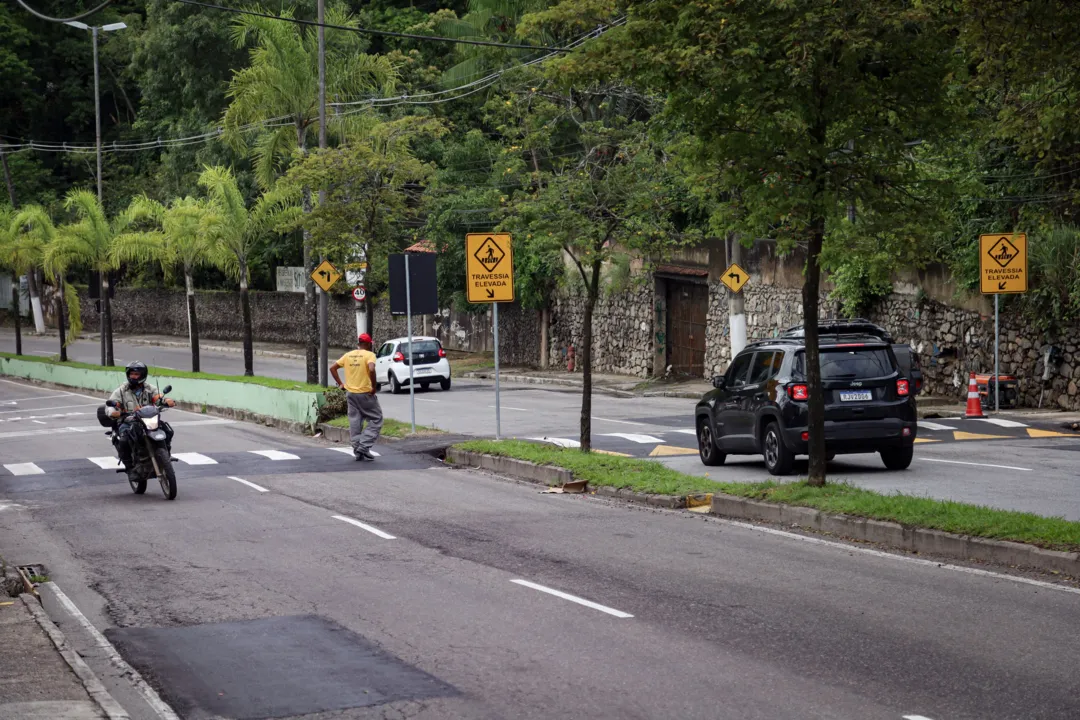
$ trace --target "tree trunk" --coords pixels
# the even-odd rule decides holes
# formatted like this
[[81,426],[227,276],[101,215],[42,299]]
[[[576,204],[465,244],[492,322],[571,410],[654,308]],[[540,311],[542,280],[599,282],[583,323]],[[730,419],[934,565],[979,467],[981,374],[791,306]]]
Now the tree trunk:
[[582,342],[580,358],[583,379],[582,392],[582,400],[580,420],[580,442],[582,451],[587,452],[591,450],[591,422],[592,366],[593,315],[598,297],[601,265],[601,260],[594,260],[591,269],[591,277],[586,286],[587,295],[584,308],[582,331]]
[[58,281],[58,292],[57,299],[58,307],[57,311],[60,346],[60,350],[59,354],[61,362],[66,362],[68,358],[66,346],[66,321],[65,316],[66,310],[64,294],[64,282],[62,278]]
[[100,335],[99,344],[100,348],[99,357],[99,364],[103,366],[107,366],[107,335],[106,324],[105,301],[108,289],[107,285],[106,272],[98,272],[98,282],[99,299],[98,303],[99,317],[99,331]]
[[246,265],[241,265],[240,294],[242,314],[243,332],[244,375],[253,377],[253,354],[252,323],[249,299],[247,272]]
[[185,268],[185,277],[188,317],[189,331],[189,342],[191,353],[191,366],[192,372],[200,372],[199,332],[196,308],[196,298],[193,286],[193,280],[190,269]]
[[549,308],[545,307],[539,312],[540,318],[540,367],[548,370],[550,363],[549,353],[550,312]]
[[809,390],[808,408],[809,456],[808,484],[812,486],[824,486],[826,481],[826,456],[824,432],[825,406],[820,367],[818,322],[819,318],[819,298],[820,274],[819,257],[822,249],[825,223],[823,218],[817,218],[811,224],[805,277],[803,289],[803,309],[805,333],[805,348],[807,379]]
[[16,355],[23,355],[22,347],[20,307],[20,285],[18,273],[12,272],[13,285],[12,294],[12,305],[14,321],[15,337],[16,344],[15,351]]
[[27,274],[31,308],[35,329],[38,334],[44,334],[46,328],[45,323],[44,314],[41,301],[41,289],[43,284],[39,277],[39,270],[35,268]]
[[113,338],[113,332],[111,310],[111,301],[109,295],[110,285],[107,272],[102,273],[103,279],[103,291],[102,298],[104,310],[106,342],[106,365],[111,367],[115,365],[115,360]]
[[0,164],[2,167],[8,192],[11,205],[13,209],[17,209],[18,205],[13,182],[6,154],[0,149]]

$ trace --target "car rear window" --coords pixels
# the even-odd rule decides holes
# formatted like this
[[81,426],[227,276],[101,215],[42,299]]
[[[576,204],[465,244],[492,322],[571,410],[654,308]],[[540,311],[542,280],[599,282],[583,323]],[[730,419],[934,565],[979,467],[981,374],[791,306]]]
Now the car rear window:
[[[440,348],[440,344],[436,341],[413,341],[412,345],[413,353],[426,353],[437,352]],[[408,342],[402,342],[399,349],[403,352],[407,351],[408,346]]]
[[[886,348],[834,348],[821,350],[820,362],[823,381],[852,379],[866,379],[882,377],[892,374],[895,370],[892,358]],[[805,352],[800,352],[797,361],[797,369],[805,376]]]

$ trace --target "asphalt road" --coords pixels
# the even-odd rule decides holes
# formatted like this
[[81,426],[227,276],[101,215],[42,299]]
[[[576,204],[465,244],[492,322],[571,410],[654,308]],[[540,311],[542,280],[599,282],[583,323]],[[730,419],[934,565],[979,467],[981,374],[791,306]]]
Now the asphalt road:
[[[876,455],[841,456],[829,465],[832,478],[883,492],[901,492],[1080,520],[1080,479],[1074,469],[1080,456],[1080,440],[1048,420],[1035,421],[1003,415],[986,421],[943,418],[921,421],[915,462],[903,472],[887,472]],[[768,479],[763,463],[759,457],[732,457],[723,468],[704,468],[697,459],[692,400],[669,398],[619,398],[596,394],[593,400],[593,434],[594,447],[635,457],[653,457],[680,470],[724,480],[750,481]],[[580,392],[575,389],[504,384],[501,396],[501,430],[504,437],[543,439],[568,446],[577,442],[580,417]],[[418,390],[414,400],[416,422],[456,433],[495,436],[494,388],[490,382],[457,378],[451,391]],[[189,368],[190,354],[185,348],[133,346],[119,341],[115,350],[118,362],[141,359],[155,366]],[[258,374],[302,380],[305,372],[299,361],[257,355],[255,361]],[[242,357],[236,353],[203,351],[203,370],[223,374],[242,372]],[[385,415],[405,422],[411,419],[409,395],[380,394]],[[71,358],[96,363],[99,352],[97,342],[81,341],[69,348]],[[54,355],[56,338],[25,338],[25,350],[31,354]],[[0,407],[0,435],[11,418],[30,417]],[[13,334],[0,332],[0,350],[13,350]],[[805,461],[795,469],[805,473]]]
[[[535,487],[444,467],[429,457],[404,455],[384,445],[376,462],[359,464],[324,444],[251,425],[173,411],[177,452],[201,452],[218,465],[178,463],[179,497],[168,503],[151,489],[135,497],[119,475],[86,459],[108,455],[110,449],[92,416],[70,415],[0,433],[0,462],[40,468],[41,473],[0,474],[0,553],[20,564],[41,564],[52,582],[43,589],[47,609],[97,674],[136,720],[163,718],[115,662],[130,663],[182,718],[684,718],[992,720],[1075,717],[1080,643],[1072,630],[1080,619],[1080,592],[998,576],[983,576],[682,513],[632,508],[592,497],[540,495]],[[28,411],[85,412],[94,399],[2,381],[0,400]]]

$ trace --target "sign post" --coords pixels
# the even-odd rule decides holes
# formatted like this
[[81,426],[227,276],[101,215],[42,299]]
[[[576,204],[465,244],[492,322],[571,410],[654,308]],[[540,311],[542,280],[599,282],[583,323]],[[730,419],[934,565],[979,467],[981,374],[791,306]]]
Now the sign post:
[[514,302],[514,294],[512,240],[510,234],[493,233],[489,234],[470,234],[466,235],[467,285],[468,302],[477,304],[490,303],[492,308],[495,376],[495,402],[496,440],[501,439],[500,379],[498,305],[502,302]]
[[407,355],[409,367],[410,418],[412,435],[416,435],[415,418],[415,387],[414,376],[413,333],[412,328],[411,285],[409,267],[409,253],[404,253],[404,260],[406,295],[407,341]]
[[1028,291],[1027,268],[1028,250],[1026,233],[980,234],[980,287],[982,294],[994,294],[995,336],[994,361],[994,411],[999,411],[1000,381],[1000,355],[999,294],[1021,294]]

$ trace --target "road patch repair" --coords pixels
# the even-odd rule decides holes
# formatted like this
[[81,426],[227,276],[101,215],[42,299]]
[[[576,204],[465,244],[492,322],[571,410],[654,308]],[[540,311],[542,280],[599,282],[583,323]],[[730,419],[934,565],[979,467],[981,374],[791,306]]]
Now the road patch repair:
[[726,483],[680,473],[654,461],[593,455],[525,441],[483,441],[463,442],[447,449],[447,461],[463,467],[474,467],[548,486],[560,487],[585,480],[588,493],[656,507],[704,512],[733,519],[775,523],[851,540],[882,545],[916,554],[960,559],[1034,570],[1080,580],[1080,522],[947,501],[901,495],[886,495],[840,483],[814,489],[801,482]]
[[166,699],[181,717],[215,716],[241,718],[301,716],[403,701],[458,696],[456,688],[384,651],[355,632],[322,617],[304,615],[175,627],[134,627],[106,630],[107,637],[136,668],[157,678]]

